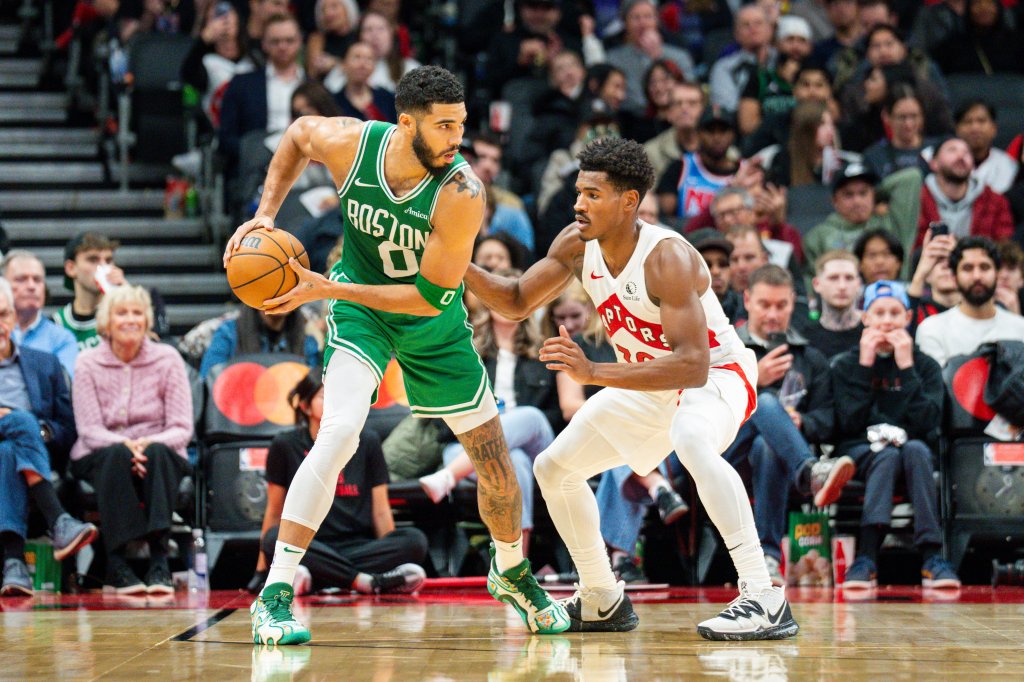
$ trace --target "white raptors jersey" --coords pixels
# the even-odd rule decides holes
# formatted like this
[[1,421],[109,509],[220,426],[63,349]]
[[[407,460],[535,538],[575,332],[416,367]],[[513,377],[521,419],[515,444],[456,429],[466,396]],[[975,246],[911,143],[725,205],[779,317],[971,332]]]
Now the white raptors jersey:
[[[612,277],[606,265],[598,242],[594,240],[585,244],[582,278],[584,288],[594,302],[619,362],[641,362],[671,354],[671,349],[664,335],[659,307],[649,299],[645,278],[645,261],[656,245],[663,239],[678,239],[692,249],[691,245],[681,234],[640,221],[641,230],[635,250],[626,266],[617,277]],[[745,347],[730,323],[710,285],[710,276],[703,258],[699,259],[708,275],[708,288],[700,297],[707,324],[711,366],[721,365],[745,359]]]

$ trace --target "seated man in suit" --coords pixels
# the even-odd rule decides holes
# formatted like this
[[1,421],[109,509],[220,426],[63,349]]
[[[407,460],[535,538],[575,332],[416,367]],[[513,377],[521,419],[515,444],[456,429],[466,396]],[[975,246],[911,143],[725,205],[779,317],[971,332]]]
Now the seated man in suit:
[[60,561],[90,543],[97,536],[97,527],[78,521],[65,512],[50,481],[51,460],[62,469],[76,435],[69,390],[63,369],[54,355],[14,345],[10,337],[16,321],[13,293],[9,282],[0,278],[0,491],[0,547],[3,551],[4,569],[0,596],[32,596],[33,583],[24,560],[24,548],[28,517],[28,501],[30,497],[43,515],[53,537],[54,558]]
[[226,91],[221,104],[220,149],[228,158],[229,165],[233,166],[237,161],[242,137],[247,133],[257,130],[271,132],[285,129],[291,122],[291,96],[306,76],[298,61],[302,40],[299,25],[293,16],[278,13],[268,18],[263,34],[262,47],[268,58],[267,68],[233,77]]

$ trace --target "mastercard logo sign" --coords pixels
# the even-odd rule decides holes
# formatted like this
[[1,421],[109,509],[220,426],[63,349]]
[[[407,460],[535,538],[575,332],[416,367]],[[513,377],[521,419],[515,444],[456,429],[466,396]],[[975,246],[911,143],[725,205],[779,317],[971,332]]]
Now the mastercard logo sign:
[[267,422],[283,426],[294,425],[294,412],[287,400],[287,395],[310,370],[306,365],[294,362],[282,362],[269,367],[253,362],[240,362],[226,367],[216,379],[212,391],[212,398],[218,410],[230,421],[243,426],[254,426]]
[[[269,367],[253,362],[239,362],[226,367],[215,380],[212,392],[213,401],[219,412],[230,421],[241,426],[256,426],[267,422],[282,426],[294,425],[294,410],[287,400],[288,394],[310,370],[305,364],[294,362],[282,362]],[[378,389],[378,398],[372,407],[376,409],[387,408],[397,404],[409,406],[402,371],[396,361],[392,358],[386,369],[383,380]]]
[[952,383],[953,393],[961,407],[978,420],[987,421],[994,418],[996,413],[983,399],[984,390],[988,380],[990,369],[988,361],[983,357],[978,357],[967,361],[956,371]]

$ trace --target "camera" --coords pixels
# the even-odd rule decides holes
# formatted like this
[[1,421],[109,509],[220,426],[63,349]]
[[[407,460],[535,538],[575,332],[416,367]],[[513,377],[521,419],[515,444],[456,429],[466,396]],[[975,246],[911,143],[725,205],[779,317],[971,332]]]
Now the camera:
[[993,559],[992,564],[992,587],[1005,586],[1019,586],[1024,585],[1024,559],[1019,559],[1011,563],[1001,564],[997,559]]
[[939,236],[944,236],[949,234],[949,229],[948,225],[943,222],[931,222],[929,226],[933,238]]

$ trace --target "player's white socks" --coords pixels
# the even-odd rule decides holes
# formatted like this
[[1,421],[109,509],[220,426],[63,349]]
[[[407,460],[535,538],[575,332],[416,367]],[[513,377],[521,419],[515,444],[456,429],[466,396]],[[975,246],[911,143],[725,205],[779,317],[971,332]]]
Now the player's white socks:
[[278,540],[275,545],[275,551],[271,567],[268,573],[266,585],[282,582],[292,585],[294,581],[296,571],[302,558],[307,550]]
[[522,546],[522,535],[518,539],[512,542],[505,542],[492,538],[495,548],[495,562],[499,573],[502,573],[521,564],[524,558]]
[[771,581],[756,528],[752,525],[743,527],[740,531],[727,535],[723,534],[723,538],[737,571],[739,580],[746,581],[754,593],[760,593],[772,587]]
[[441,470],[418,479],[421,486],[433,502],[437,504],[447,497],[450,492],[454,489],[456,482],[453,475],[450,470],[446,468],[442,468]]

